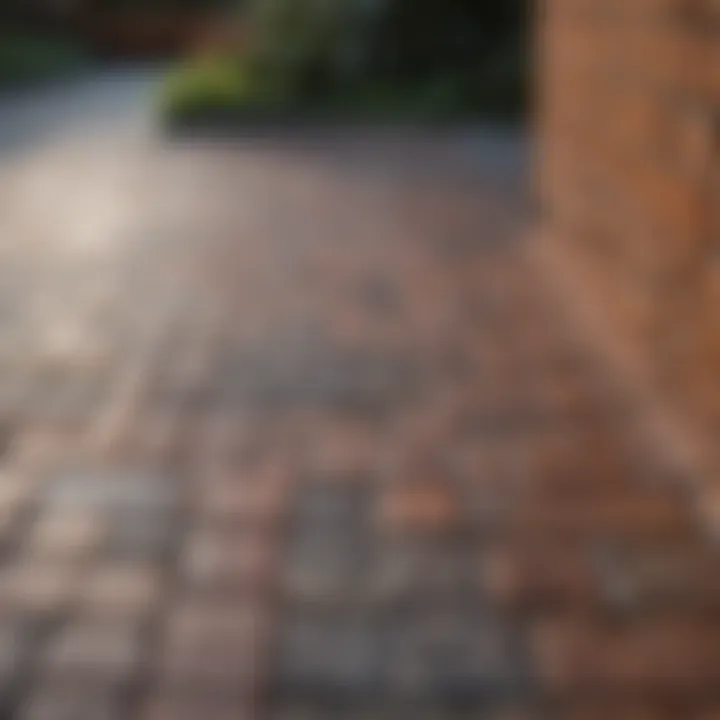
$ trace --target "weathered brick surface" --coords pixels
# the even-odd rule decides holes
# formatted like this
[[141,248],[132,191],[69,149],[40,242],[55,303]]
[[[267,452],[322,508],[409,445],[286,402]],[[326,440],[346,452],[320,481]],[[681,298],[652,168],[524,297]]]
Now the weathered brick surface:
[[[7,361],[25,395],[7,395],[0,475],[0,715],[9,718],[183,720],[475,719],[710,718],[717,708],[719,591],[716,548],[702,532],[692,493],[645,427],[645,412],[569,323],[527,254],[513,148],[475,139],[402,139],[378,135],[313,142],[278,138],[229,146],[149,147],[104,159],[118,176],[96,182],[111,209],[120,200],[121,228],[56,222],[16,246],[9,239],[0,279],[7,280],[13,311],[0,317],[0,339],[25,332],[23,363]],[[703,128],[686,126],[687,172],[695,172]],[[88,353],[84,336],[92,338],[97,373],[71,372]],[[40,341],[65,326],[77,328],[58,348]],[[587,197],[561,177],[581,218]],[[12,258],[27,270],[27,287],[14,286]],[[688,212],[683,200],[667,210],[679,224]],[[85,182],[68,168],[57,184]],[[33,307],[35,287],[44,291],[43,313]],[[95,244],[78,248],[83,227]]]
[[712,0],[652,0],[631,3],[620,0],[542,0],[539,4],[539,139],[540,145],[539,181],[544,200],[545,234],[551,253],[566,258],[590,304],[596,309],[604,328],[642,383],[690,435],[701,440],[709,460],[707,483],[713,484],[718,460],[716,435],[720,411],[717,375],[718,304],[712,300],[716,285],[718,106],[720,79],[717,69],[720,50],[717,37],[718,7]]

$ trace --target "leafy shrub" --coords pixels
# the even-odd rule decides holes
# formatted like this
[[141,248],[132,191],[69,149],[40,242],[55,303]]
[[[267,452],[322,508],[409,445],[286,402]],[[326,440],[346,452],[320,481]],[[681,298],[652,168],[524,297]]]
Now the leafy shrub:
[[160,105],[163,117],[169,121],[186,121],[198,118],[239,118],[242,114],[253,115],[280,110],[290,103],[291,94],[287,86],[237,58],[216,56],[188,61],[169,74],[162,89]]
[[249,40],[242,65],[233,60],[198,61],[181,70],[168,84],[164,109],[169,116],[207,115],[241,109],[245,112],[268,106],[268,96],[279,98],[284,109],[301,110],[303,114],[374,120],[444,120],[475,116],[511,117],[521,115],[525,102],[525,63],[522,28],[525,0],[507,0],[497,5],[468,0],[336,0],[327,3],[314,0],[245,0],[243,23]]
[[242,107],[247,102],[249,86],[247,77],[238,63],[220,59],[204,60],[184,65],[171,73],[167,78],[162,97],[162,106],[165,113],[176,115],[189,115],[202,111]]

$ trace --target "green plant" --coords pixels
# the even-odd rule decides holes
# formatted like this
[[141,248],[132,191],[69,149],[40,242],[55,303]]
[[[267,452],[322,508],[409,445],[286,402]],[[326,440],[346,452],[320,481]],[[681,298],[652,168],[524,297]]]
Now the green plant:
[[181,120],[201,116],[238,115],[244,111],[250,113],[283,107],[290,102],[291,93],[287,86],[274,77],[237,58],[216,56],[191,60],[170,72],[165,81],[161,92],[160,107],[162,115],[168,120]]
[[507,118],[523,112],[525,63],[521,30],[524,0],[510,0],[499,7],[471,0],[449,0],[442,4],[430,0],[245,0],[242,24],[248,32],[243,59],[201,60],[184,68],[168,84],[165,107],[170,116],[207,115],[238,110],[248,113],[269,108],[298,111],[303,115],[366,120],[438,121],[491,116]]
[[190,64],[186,64],[173,71],[166,80],[162,96],[162,108],[167,113],[191,113],[196,110],[229,106],[233,107],[240,106],[245,102],[248,89],[247,79],[237,63],[217,59],[205,60]]

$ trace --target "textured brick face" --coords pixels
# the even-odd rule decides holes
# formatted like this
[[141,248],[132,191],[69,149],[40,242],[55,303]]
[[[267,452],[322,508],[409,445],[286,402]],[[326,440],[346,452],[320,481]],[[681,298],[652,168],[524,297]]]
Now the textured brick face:
[[539,15],[539,82],[540,184],[544,205],[547,247],[570,263],[589,299],[651,389],[687,427],[713,431],[720,420],[720,392],[717,377],[720,321],[717,249],[718,219],[718,103],[720,99],[720,4],[711,0],[542,0]]

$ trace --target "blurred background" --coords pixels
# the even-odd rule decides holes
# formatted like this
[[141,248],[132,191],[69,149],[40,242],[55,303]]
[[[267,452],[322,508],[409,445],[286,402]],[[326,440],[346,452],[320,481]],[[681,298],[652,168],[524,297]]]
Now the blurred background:
[[525,2],[514,0],[500,4],[451,1],[350,0],[332,3],[304,0],[298,2],[169,0],[142,2],[129,0],[34,0],[30,2],[11,1],[3,4],[0,81],[7,85],[54,75],[93,61],[184,60],[183,69],[176,73],[166,92],[164,111],[173,117],[263,109],[275,113],[329,113],[412,119],[493,116],[517,119],[525,107],[527,46]]

